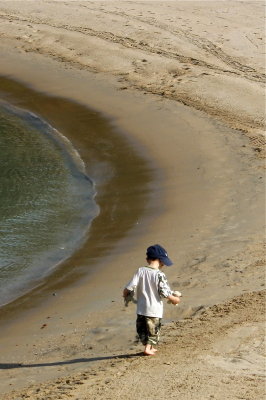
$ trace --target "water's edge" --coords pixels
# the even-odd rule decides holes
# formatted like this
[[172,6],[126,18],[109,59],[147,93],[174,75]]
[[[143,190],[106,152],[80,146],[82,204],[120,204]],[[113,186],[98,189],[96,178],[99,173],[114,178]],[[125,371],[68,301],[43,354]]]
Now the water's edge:
[[[0,77],[0,97],[14,106],[29,110],[42,118],[57,131],[68,139],[78,152],[84,163],[86,175],[90,176],[97,186],[97,196],[96,200],[100,210],[99,216],[93,220],[89,230],[86,234],[84,245],[75,252],[72,256],[62,263],[47,277],[39,283],[39,288],[50,290],[54,287],[64,286],[70,284],[86,274],[90,273],[91,268],[97,264],[97,260],[113,248],[116,241],[123,237],[128,230],[134,225],[147,204],[148,195],[143,190],[143,186],[147,186],[152,179],[152,172],[146,160],[142,159],[132,147],[107,119],[95,111],[66,99],[55,97],[51,97],[46,94],[36,92],[25,86],[6,77]],[[4,307],[15,310],[18,304],[25,302],[30,296],[34,296],[34,290]]]
[[68,258],[75,250],[81,246],[92,220],[100,212],[94,198],[96,193],[94,183],[86,174],[84,163],[70,141],[50,125],[33,113],[13,106],[0,100],[1,132],[1,188],[0,229],[1,245],[0,268],[0,305],[7,304],[31,289],[54,268]]

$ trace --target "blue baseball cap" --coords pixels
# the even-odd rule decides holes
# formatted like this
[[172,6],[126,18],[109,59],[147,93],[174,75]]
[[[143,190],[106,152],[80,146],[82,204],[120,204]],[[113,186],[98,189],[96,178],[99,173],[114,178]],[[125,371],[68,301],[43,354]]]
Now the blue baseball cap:
[[146,254],[148,259],[158,259],[162,262],[167,266],[169,266],[173,265],[173,262],[170,260],[166,251],[163,247],[158,244],[156,244],[147,248],[147,250]]

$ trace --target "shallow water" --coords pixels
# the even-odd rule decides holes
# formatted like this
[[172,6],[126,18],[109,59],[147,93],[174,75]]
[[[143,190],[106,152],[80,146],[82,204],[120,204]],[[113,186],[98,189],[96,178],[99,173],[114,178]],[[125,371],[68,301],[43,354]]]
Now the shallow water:
[[97,214],[98,208],[94,200],[95,190],[93,183],[86,174],[83,162],[69,141],[46,122],[31,112],[25,111],[2,102],[0,106],[0,158],[1,162],[0,179],[0,240],[1,244],[0,265],[0,304],[6,303],[22,294],[33,282],[48,274],[51,268],[71,255],[76,247],[80,246],[91,221]]

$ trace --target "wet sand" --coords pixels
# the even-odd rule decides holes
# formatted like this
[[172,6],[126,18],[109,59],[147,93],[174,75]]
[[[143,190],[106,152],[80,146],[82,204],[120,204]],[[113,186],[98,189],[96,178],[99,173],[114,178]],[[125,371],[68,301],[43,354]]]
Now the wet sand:
[[[108,223],[104,222],[96,235],[100,250],[95,257],[90,257],[90,238],[81,253],[70,260],[70,270],[77,265],[80,271],[90,269],[91,273],[73,281],[72,276],[60,277],[54,286],[45,284],[10,310],[2,310],[1,341],[2,345],[3,393],[26,388],[25,392],[10,393],[10,399],[23,394],[33,399],[46,398],[68,398],[74,389],[77,398],[117,398],[119,383],[131,399],[137,398],[135,392],[127,392],[135,378],[139,383],[149,361],[139,359],[132,374],[130,359],[122,360],[122,368],[102,359],[130,353],[134,355],[139,347],[134,347],[134,307],[124,310],[120,291],[135,269],[144,263],[145,249],[149,244],[159,242],[167,248],[176,266],[166,271],[172,286],[185,294],[180,308],[166,307],[165,322],[194,316],[211,306],[220,303],[220,311],[229,330],[224,335],[232,345],[230,334],[236,320],[239,330],[243,323],[245,307],[249,305],[246,323],[255,325],[257,330],[243,336],[243,341],[261,337],[259,310],[254,304],[261,304],[260,297],[248,293],[264,289],[263,219],[265,213],[261,137],[263,100],[260,81],[254,79],[254,70],[261,71],[255,50],[252,57],[245,52],[245,63],[252,69],[243,71],[236,62],[240,62],[237,46],[223,49],[230,54],[230,70],[221,71],[221,57],[200,52],[202,72],[188,78],[191,84],[196,79],[195,85],[185,87],[192,99],[195,94],[199,102],[185,102],[180,84],[175,95],[169,95],[168,80],[161,80],[165,70],[161,62],[169,60],[169,56],[151,51],[154,29],[165,30],[162,22],[169,4],[168,19],[174,3],[153,3],[156,21],[151,24],[147,17],[148,3],[98,3],[60,4],[40,2],[36,9],[32,2],[26,2],[22,11],[15,2],[1,2],[5,32],[1,46],[3,52],[0,73],[29,85],[34,89],[50,95],[69,99],[102,113],[119,132],[122,154],[126,148],[133,149],[143,161],[141,170],[148,182],[137,190],[133,180],[129,186],[126,177],[121,183],[121,190],[127,199],[122,205],[127,209],[125,215],[114,216],[110,236],[112,240],[123,223],[130,227],[101,253],[101,245]],[[181,330],[172,327],[169,332],[171,359],[157,358],[159,371],[153,371],[155,378],[172,362],[176,376],[183,371],[189,373],[188,366],[194,364],[195,357],[210,356],[221,350],[206,347],[189,353],[186,366],[178,368],[178,349],[173,347]],[[123,32],[117,32],[123,14],[149,44],[134,45]],[[93,59],[87,58],[85,66],[71,50],[64,47],[72,39],[80,52],[92,49],[95,40],[103,46]],[[185,48],[181,46],[178,62],[185,69],[190,62],[190,74],[194,74],[197,68],[194,48]],[[228,370],[235,376],[231,363],[225,370],[220,362],[212,381],[215,388],[225,378]],[[183,387],[182,395],[186,399],[203,397],[196,384]],[[205,15],[199,12],[191,18],[191,29],[203,30]],[[246,94],[245,84],[252,88],[240,101],[239,92],[234,86],[236,70],[240,71],[238,78],[243,80],[242,91]],[[111,34],[105,36],[98,25],[99,37],[92,32],[96,16],[99,24],[108,22]],[[197,330],[197,321],[192,318],[184,332],[185,337],[190,330],[202,336],[207,329]],[[87,376],[92,385],[82,391],[76,378],[79,372]],[[233,384],[232,399],[240,385],[250,391],[249,383],[237,378]],[[139,195],[139,210],[134,214],[127,203]],[[226,300],[239,295],[231,304],[244,304],[238,311],[223,304]],[[184,18],[194,4],[183,2],[179,18]],[[61,390],[55,379],[66,376],[70,387]],[[247,375],[260,385],[254,366],[249,366]],[[105,381],[113,369],[116,381],[113,390]],[[202,73],[210,73],[216,85],[201,81]],[[193,374],[203,386],[205,381],[199,372],[200,365],[196,365]],[[99,196],[108,205],[109,188],[103,192],[99,186]],[[174,397],[181,387],[168,386],[165,391]],[[214,108],[205,102],[211,92],[216,99]],[[97,169],[93,176],[101,181],[106,171]],[[156,89],[148,90],[150,77],[155,77]],[[127,151],[119,167],[122,174],[128,157]],[[82,136],[73,134],[70,138],[76,146]],[[220,400],[224,394],[215,391],[209,395]],[[249,10],[249,2],[242,10],[241,19]],[[73,7],[77,9],[79,26],[73,16]],[[211,29],[208,40],[217,41]],[[171,46],[165,37],[161,47]],[[146,31],[138,31],[139,25],[144,23]],[[171,75],[171,85],[176,85],[177,79]],[[132,54],[124,42],[132,44]],[[133,69],[125,76],[129,63]],[[54,7],[61,11],[51,16]],[[171,35],[173,48],[178,44]],[[156,66],[158,74],[148,68]],[[220,337],[215,329],[214,341]],[[110,54],[109,46],[118,52]],[[260,398],[255,392],[249,398]],[[136,9],[144,16],[135,16]],[[149,395],[142,393],[142,398],[149,399]],[[167,350],[162,344],[161,355]],[[125,368],[131,371],[123,377]],[[87,46],[79,41],[81,35]],[[61,18],[69,22],[62,25]],[[234,69],[232,57],[238,67]],[[86,31],[86,24],[92,27]],[[199,85],[199,92],[193,90]],[[44,382],[49,386],[39,386]]]

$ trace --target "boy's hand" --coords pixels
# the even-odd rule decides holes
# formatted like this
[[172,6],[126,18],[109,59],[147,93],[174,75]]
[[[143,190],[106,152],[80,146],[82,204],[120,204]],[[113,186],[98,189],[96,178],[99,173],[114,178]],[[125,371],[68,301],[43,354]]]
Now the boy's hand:
[[177,292],[173,292],[173,294],[168,296],[167,298],[168,300],[169,305],[171,303],[175,305],[178,305],[180,303],[180,299],[181,293],[176,291]]

